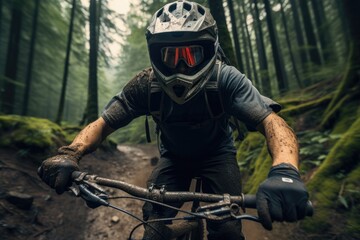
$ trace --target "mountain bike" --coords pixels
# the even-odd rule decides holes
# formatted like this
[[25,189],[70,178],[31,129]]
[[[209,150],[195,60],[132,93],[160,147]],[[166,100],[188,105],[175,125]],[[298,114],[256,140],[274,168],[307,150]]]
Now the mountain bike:
[[[255,195],[248,195],[232,196],[228,194],[209,194],[200,192],[201,181],[197,179],[194,192],[174,192],[166,191],[165,186],[158,186],[152,185],[148,188],[144,188],[125,182],[101,177],[83,172],[74,171],[72,175],[73,182],[76,184],[69,188],[76,196],[84,199],[89,207],[94,208],[100,206],[107,206],[129,215],[141,222],[133,228],[129,235],[128,239],[132,239],[135,230],[144,225],[148,230],[152,239],[163,239],[161,240],[173,239],[184,240],[197,239],[206,240],[206,231],[205,220],[216,221],[223,221],[233,219],[240,220],[248,220],[260,222],[259,217],[241,213],[242,209],[244,213],[246,208],[256,208],[256,200]],[[184,216],[179,216],[172,218],[162,218],[145,221],[141,218],[125,210],[113,205],[108,201],[112,199],[102,186],[119,189],[129,194],[120,197],[139,200],[156,204],[182,212]],[[190,211],[173,207],[168,204],[175,203],[179,203],[192,202],[192,206]],[[306,212],[307,216],[313,216],[313,208],[309,200]],[[171,222],[183,220],[179,223],[165,224]]]

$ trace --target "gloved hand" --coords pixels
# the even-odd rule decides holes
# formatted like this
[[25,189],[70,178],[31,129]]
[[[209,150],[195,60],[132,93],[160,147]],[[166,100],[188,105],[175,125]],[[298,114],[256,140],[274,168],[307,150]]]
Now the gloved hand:
[[58,151],[59,154],[53,157],[49,158],[42,162],[41,166],[38,169],[38,174],[41,179],[47,184],[51,187],[55,189],[58,194],[62,194],[67,188],[71,186],[72,182],[71,181],[71,172],[79,170],[78,162],[79,162],[81,155],[74,148],[67,146],[61,147]]
[[256,196],[257,208],[259,217],[264,228],[268,230],[272,230],[272,221],[284,221],[293,222],[304,218],[306,214],[306,208],[309,195],[306,190],[303,182],[301,181],[299,172],[292,166],[290,164],[282,163],[271,168],[267,179],[260,185]]

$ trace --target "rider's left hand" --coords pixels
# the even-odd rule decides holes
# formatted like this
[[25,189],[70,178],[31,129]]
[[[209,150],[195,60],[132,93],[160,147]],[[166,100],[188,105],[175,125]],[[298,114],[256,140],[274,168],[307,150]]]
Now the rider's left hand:
[[309,195],[305,188],[304,183],[300,180],[300,175],[296,168],[288,164],[283,163],[272,167],[268,175],[268,177],[259,187],[256,197],[258,214],[264,228],[268,230],[272,230],[272,221],[283,221],[294,222],[304,218],[306,214],[306,208]]

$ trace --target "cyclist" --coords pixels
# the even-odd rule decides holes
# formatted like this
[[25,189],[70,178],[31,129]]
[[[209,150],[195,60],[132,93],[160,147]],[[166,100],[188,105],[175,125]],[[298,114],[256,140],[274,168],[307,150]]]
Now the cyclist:
[[[292,222],[304,218],[308,194],[298,172],[298,144],[295,134],[285,121],[274,112],[269,103],[242,73],[224,62],[225,57],[219,45],[217,25],[208,9],[196,3],[181,0],[167,4],[155,13],[147,29],[146,37],[152,68],[142,71],[127,84],[121,92],[112,98],[105,108],[100,118],[84,128],[69,146],[60,147],[57,155],[44,161],[38,171],[41,178],[61,195],[71,183],[70,176],[72,172],[79,169],[78,165],[82,156],[95,150],[110,133],[126,125],[140,115],[152,115],[159,129],[159,147],[161,159],[149,179],[148,184],[165,185],[168,191],[183,191],[188,190],[192,176],[201,176],[203,180],[203,191],[210,193],[228,193],[232,195],[238,195],[242,193],[240,173],[236,160],[236,152],[229,123],[229,116],[234,116],[250,128],[255,129],[264,134],[273,162],[267,178],[260,186],[257,193],[257,203],[258,213],[264,227],[270,231],[273,221],[287,221]],[[240,221],[227,221],[219,223],[208,222],[208,239],[243,239]],[[172,210],[168,210],[146,203],[143,208],[144,220],[155,217],[171,217],[177,213]],[[219,96],[220,100],[215,107],[210,105],[214,100],[208,94],[212,88]]]

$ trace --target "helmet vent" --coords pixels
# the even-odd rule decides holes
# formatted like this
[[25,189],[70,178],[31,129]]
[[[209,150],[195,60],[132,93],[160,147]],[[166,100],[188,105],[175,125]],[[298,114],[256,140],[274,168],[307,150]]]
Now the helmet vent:
[[174,12],[172,11],[176,10],[176,8],[177,4],[175,3],[169,6],[169,12]]
[[162,7],[157,13],[156,17],[159,18],[162,14],[164,9]]
[[205,9],[198,5],[198,12],[202,15],[206,14],[205,13]]
[[191,9],[192,8],[190,4],[186,3],[185,4],[184,2],[183,7],[185,10],[190,11]]

